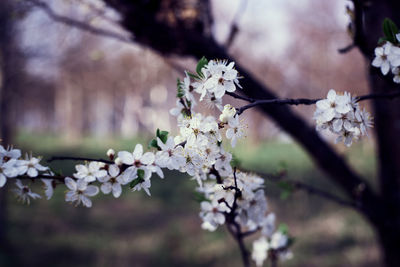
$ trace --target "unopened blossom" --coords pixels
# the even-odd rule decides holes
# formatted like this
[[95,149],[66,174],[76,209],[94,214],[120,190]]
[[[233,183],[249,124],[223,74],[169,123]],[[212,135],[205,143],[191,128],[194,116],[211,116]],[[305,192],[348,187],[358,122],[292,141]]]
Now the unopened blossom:
[[16,186],[17,187],[11,190],[15,193],[16,193],[18,199],[23,203],[25,203],[30,204],[30,200],[31,198],[34,199],[41,198],[41,196],[39,194],[32,192],[29,186],[22,184],[21,180],[17,179],[15,184]]
[[48,170],[48,167],[42,166],[43,165],[39,164],[40,160],[40,158],[37,158],[30,156],[26,155],[26,159],[24,160],[19,160],[17,164],[19,172],[19,176],[20,175],[26,174],[31,177],[35,177],[38,176],[39,173],[37,172],[41,171],[45,171]]
[[101,168],[103,168],[105,163],[93,161],[88,164],[83,165],[81,164],[75,166],[77,172],[73,174],[75,178],[82,179],[87,183],[92,182],[107,175],[107,171]]
[[107,175],[103,177],[99,178],[99,180],[102,184],[100,188],[103,193],[106,194],[112,193],[115,198],[117,198],[121,195],[122,191],[122,189],[121,185],[125,184],[125,182],[123,178],[120,174],[120,172],[119,167],[115,164],[109,166],[108,171],[108,175]]
[[88,197],[92,197],[98,194],[99,190],[98,186],[88,185],[88,183],[84,180],[86,179],[79,179],[76,181],[69,177],[65,177],[65,182],[66,186],[71,190],[66,193],[65,199],[67,202],[71,202],[75,204],[76,206],[80,204],[81,203],[86,207],[90,208],[92,206],[92,202],[90,198]]

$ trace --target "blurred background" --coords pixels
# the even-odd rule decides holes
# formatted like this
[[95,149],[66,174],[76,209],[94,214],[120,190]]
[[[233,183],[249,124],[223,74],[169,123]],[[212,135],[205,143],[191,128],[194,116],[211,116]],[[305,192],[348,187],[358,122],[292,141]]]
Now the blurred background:
[[[117,24],[121,16],[99,0],[84,1],[74,0],[42,1],[57,16],[64,16],[118,34],[120,40],[83,31],[66,22],[56,22],[47,9],[33,1],[2,0],[0,4],[0,35],[2,67],[2,137],[24,151],[44,156],[44,161],[51,156],[68,155],[103,158],[108,148],[132,150],[136,143],[146,144],[153,136],[157,128],[176,134],[174,118],[169,116],[169,109],[175,106],[176,78],[183,78],[183,70],[195,69],[196,59],[189,57],[163,56],[140,44],[121,40],[132,37]],[[96,196],[93,209],[74,207],[64,202],[64,188],[58,187],[52,201],[38,200],[28,206],[18,203],[11,191],[2,194],[3,202],[1,211],[9,244],[7,250],[0,252],[0,262],[11,266],[241,266],[240,255],[235,243],[223,228],[213,233],[202,231],[198,215],[199,205],[194,195],[195,182],[179,173],[169,172],[164,181],[153,177],[152,198],[147,197],[143,192],[126,192],[118,199],[108,196]],[[212,34],[219,43],[228,45],[229,52],[258,79],[269,84],[280,97],[323,98],[331,87],[338,91],[348,91],[355,95],[367,93],[366,64],[357,49],[343,55],[336,51],[352,42],[348,33],[349,14],[345,11],[348,1],[288,0],[213,0],[212,4]],[[292,250],[295,257],[281,266],[380,266],[379,249],[372,230],[356,212],[303,192],[296,192],[285,199],[280,198],[280,188],[267,181],[266,191],[271,211],[275,212],[279,222],[285,222],[296,240]],[[305,182],[340,195],[340,191],[324,177],[301,147],[261,113],[251,109],[244,114],[248,129],[247,136],[233,152],[244,168],[266,173],[273,173],[285,168],[288,178]],[[373,183],[376,164],[372,136],[347,149],[340,145],[334,146],[357,170]],[[74,170],[71,162],[55,162],[50,166],[70,175]],[[294,107],[311,125],[314,106]],[[239,29],[233,42],[227,42],[234,22]],[[223,103],[245,104],[226,96]],[[205,112],[215,112],[199,106]]]

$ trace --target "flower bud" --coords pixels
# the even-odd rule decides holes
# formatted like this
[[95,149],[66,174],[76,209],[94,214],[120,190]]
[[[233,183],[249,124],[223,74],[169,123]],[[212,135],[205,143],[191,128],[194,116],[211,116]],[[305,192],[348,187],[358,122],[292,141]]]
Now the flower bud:
[[115,151],[114,150],[110,148],[109,150],[108,148],[107,155],[111,160],[114,159],[115,153]]

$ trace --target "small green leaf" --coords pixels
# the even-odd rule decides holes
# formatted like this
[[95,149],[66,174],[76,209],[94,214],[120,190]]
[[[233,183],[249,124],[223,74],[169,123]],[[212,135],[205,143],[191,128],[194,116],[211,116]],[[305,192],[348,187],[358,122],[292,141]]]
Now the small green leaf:
[[199,75],[192,73],[187,71],[188,76],[192,78],[197,80],[200,79]]
[[284,200],[286,200],[292,193],[294,189],[292,185],[289,183],[285,181],[281,181],[277,183],[278,186],[281,190],[280,198]]
[[166,143],[168,138],[168,133],[170,132],[166,131],[161,131],[158,129],[157,128],[156,136],[164,143]]
[[387,41],[389,40],[385,37],[381,37],[380,39],[379,37],[378,44],[380,45],[386,42]]
[[184,96],[184,90],[182,88],[182,83],[178,77],[177,82],[177,97],[180,98]]
[[208,60],[203,56],[199,61],[196,67],[196,71],[197,73],[200,77],[204,77],[204,76],[201,70],[202,70],[204,66],[208,64]]
[[288,226],[286,224],[282,223],[281,223],[278,228],[278,231],[282,232],[283,234],[288,235]]
[[159,149],[157,142],[157,140],[156,139],[152,139],[149,143],[148,147],[150,148],[154,147],[152,148],[155,148]]
[[143,182],[144,180],[145,171],[142,169],[138,169],[137,171],[138,179],[141,179]]
[[[129,185],[130,189],[132,189],[137,185],[145,181],[144,180],[143,178],[138,178],[136,179],[132,181],[131,181]],[[143,177],[144,175],[144,171],[142,170],[140,171],[143,171]],[[138,175],[139,173],[140,168],[138,171]]]
[[204,195],[204,194],[199,192],[195,192],[195,193],[194,197],[196,202],[200,203],[204,201],[209,201]]
[[387,18],[385,18],[383,22],[383,31],[385,36],[387,40],[393,43],[398,43],[396,36],[396,35],[399,31],[397,26],[396,25],[391,19]]

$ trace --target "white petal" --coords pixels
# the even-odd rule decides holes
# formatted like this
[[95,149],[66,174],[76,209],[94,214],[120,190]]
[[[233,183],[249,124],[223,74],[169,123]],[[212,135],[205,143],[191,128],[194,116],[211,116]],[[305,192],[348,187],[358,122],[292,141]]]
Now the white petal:
[[384,61],[381,66],[381,71],[383,75],[385,75],[389,72],[390,68],[390,65],[388,61]]
[[92,201],[87,197],[83,195],[80,196],[82,197],[80,197],[83,204],[85,206],[89,208],[92,206]]
[[28,176],[32,177],[36,177],[38,175],[38,171],[34,168],[30,167],[32,168],[29,168],[27,173],[28,175]]
[[98,194],[99,190],[100,189],[96,186],[90,185],[88,186],[87,187],[85,191],[84,190],[85,195],[90,196],[94,196]]
[[143,146],[141,144],[137,144],[135,147],[133,154],[133,155],[136,160],[141,158],[143,154]]
[[143,164],[148,165],[153,163],[155,159],[155,157],[154,153],[150,152],[146,152],[140,159],[140,162]]
[[121,185],[118,183],[114,183],[116,184],[113,184],[112,189],[113,195],[116,199],[117,198],[121,195],[122,191]]
[[327,99],[332,102],[334,101],[336,97],[336,93],[335,90],[331,89],[330,89],[327,95]]
[[102,187],[100,188],[103,193],[105,194],[109,194],[111,192],[112,188],[112,187],[111,183],[106,182],[108,183],[104,183],[100,186]]
[[64,181],[66,186],[71,190],[74,191],[78,190],[77,189],[77,185],[75,181],[71,178],[70,177],[66,177]]
[[118,153],[118,158],[120,158],[121,162],[125,164],[129,165],[133,164],[135,160],[133,154],[126,151],[121,151],[119,152]]

